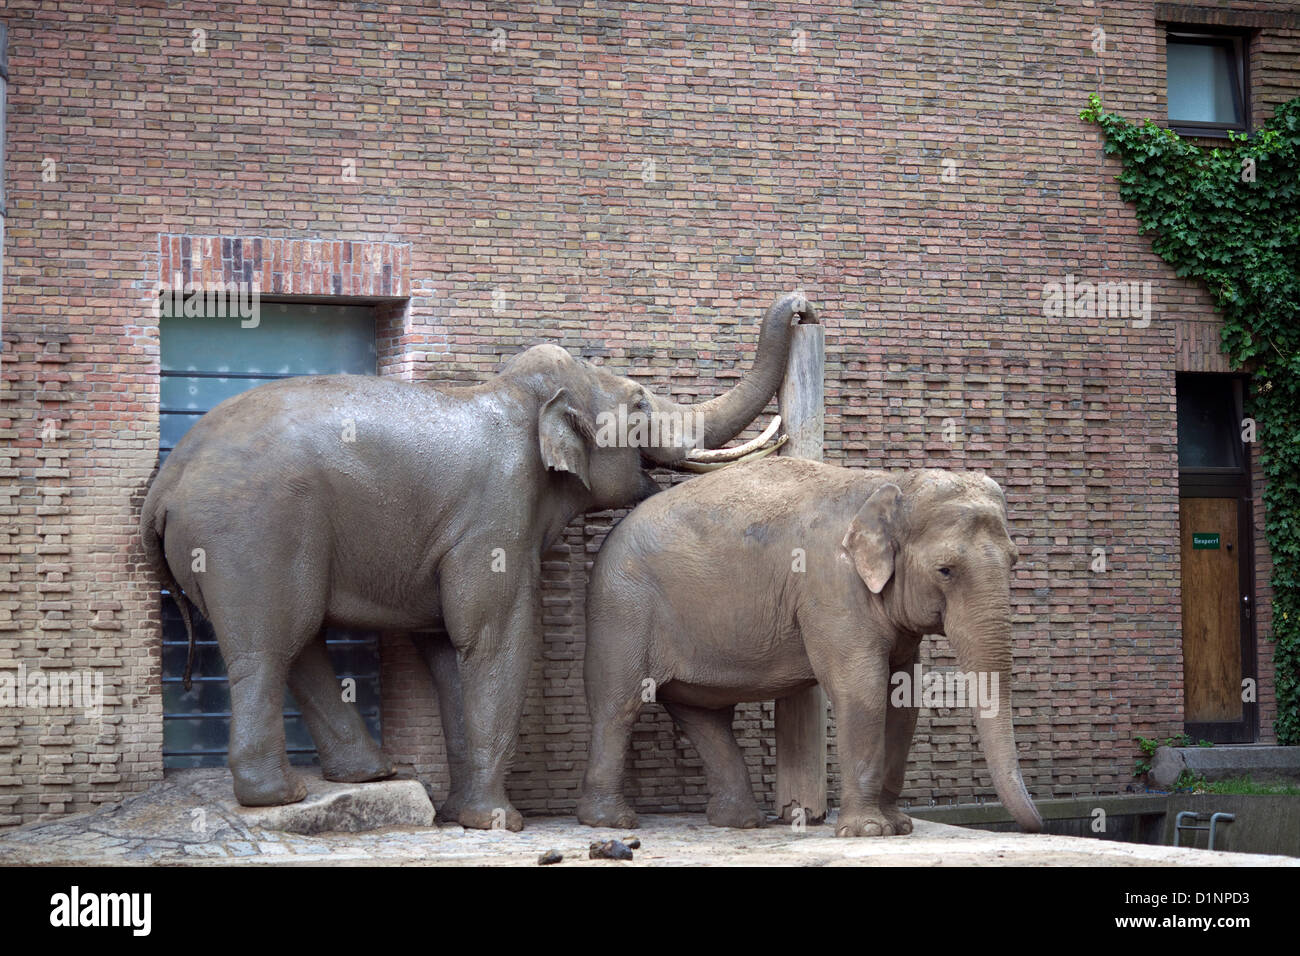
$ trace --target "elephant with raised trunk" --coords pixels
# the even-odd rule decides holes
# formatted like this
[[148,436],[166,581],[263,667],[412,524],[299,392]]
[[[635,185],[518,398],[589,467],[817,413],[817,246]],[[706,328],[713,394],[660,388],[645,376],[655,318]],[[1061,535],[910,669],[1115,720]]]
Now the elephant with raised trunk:
[[992,689],[992,699],[978,700],[975,719],[997,794],[1024,831],[1038,832],[1042,823],[1020,775],[1012,727],[1010,575],[1018,552],[1007,531],[1004,496],[996,482],[979,472],[856,470],[791,458],[769,458],[691,480],[642,503],[612,530],[595,560],[588,597],[585,683],[593,736],[577,817],[591,826],[633,828],[637,819],[623,794],[624,760],[632,728],[645,697],[659,700],[701,755],[709,788],[708,821],[717,826],[754,827],[763,821],[732,726],[734,704],[780,698],[820,682],[834,707],[842,785],[837,836],[908,834],[913,825],[897,805],[919,709],[926,701],[914,685],[922,636],[945,633],[976,699],[980,689]]
[[[300,705],[328,780],[363,781],[391,776],[391,763],[371,740],[355,707],[343,702],[321,633],[327,626],[420,632],[444,625],[450,640],[425,646],[439,697],[452,785],[439,817],[477,828],[523,826],[506,795],[507,756],[517,735],[529,669],[540,641],[537,614],[541,555],[580,512],[631,505],[660,490],[648,470],[673,465],[730,440],[761,412],[783,379],[793,324],[813,317],[802,295],[779,298],[763,319],[754,366],[729,392],[696,406],[681,406],[551,345],[534,346],[509,361],[500,375],[479,386],[447,389],[383,378],[347,375],[300,378],[271,383],[230,398],[205,415],[179,442],[153,481],[142,510],[141,531],[146,557],[189,621],[183,594],[212,622],[229,673],[232,714],[229,757],[237,800],[248,806],[285,804],[305,797],[305,786],[289,771],[281,709],[286,683]],[[638,431],[652,440],[608,440],[611,416],[617,421],[649,416],[679,425]]]

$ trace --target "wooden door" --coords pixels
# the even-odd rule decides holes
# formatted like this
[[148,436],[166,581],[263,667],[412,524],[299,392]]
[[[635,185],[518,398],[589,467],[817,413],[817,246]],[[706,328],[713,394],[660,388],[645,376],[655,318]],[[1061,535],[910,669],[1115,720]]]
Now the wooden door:
[[1242,694],[1242,619],[1241,568],[1242,548],[1239,539],[1239,500],[1231,497],[1193,498],[1180,498],[1182,624],[1185,688],[1185,722],[1192,724],[1242,721],[1244,716]]

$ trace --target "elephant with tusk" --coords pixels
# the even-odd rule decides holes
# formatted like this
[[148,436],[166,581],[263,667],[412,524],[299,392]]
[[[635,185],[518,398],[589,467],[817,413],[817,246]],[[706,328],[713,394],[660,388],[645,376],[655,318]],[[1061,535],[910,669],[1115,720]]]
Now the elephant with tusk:
[[[180,441],[154,478],[141,511],[141,534],[146,558],[189,622],[187,598],[212,622],[229,673],[232,713],[229,758],[237,799],[246,806],[273,805],[300,801],[307,791],[288,766],[281,708],[286,685],[292,690],[318,748],[323,774],[330,780],[365,781],[391,776],[392,765],[370,738],[356,709],[342,700],[321,633],[328,626],[419,632],[443,624],[450,639],[420,641],[438,692],[452,787],[438,814],[468,827],[521,829],[522,819],[506,797],[507,756],[517,735],[529,669],[540,642],[537,624],[541,554],[580,512],[633,505],[659,490],[650,469],[687,463],[730,440],[762,412],[784,376],[793,325],[815,313],[800,294],[778,298],[762,321],[754,367],[728,392],[701,404],[684,407],[552,345],[536,345],[510,360],[498,376],[479,386],[443,389],[385,378],[340,375],[297,378],[266,384],[229,399],[205,415]],[[649,429],[648,436],[601,435],[602,422],[635,415],[699,426]]]
[[[1010,575],[1019,554],[1007,531],[1004,495],[996,482],[979,472],[857,470],[792,458],[772,458],[694,479],[643,502],[610,532],[594,563],[588,597],[585,684],[593,735],[577,817],[591,826],[634,827],[637,817],[623,796],[624,759],[636,716],[647,697],[661,702],[701,755],[710,794],[706,818],[717,826],[752,827],[763,821],[732,726],[734,704],[780,698],[820,682],[835,709],[842,788],[837,836],[871,836],[910,833],[912,824],[897,804],[920,706],[971,706],[995,790],[1022,830],[1038,832],[1042,823],[1020,775],[1012,727]],[[920,642],[927,633],[945,634],[955,652],[962,680],[918,688]]]

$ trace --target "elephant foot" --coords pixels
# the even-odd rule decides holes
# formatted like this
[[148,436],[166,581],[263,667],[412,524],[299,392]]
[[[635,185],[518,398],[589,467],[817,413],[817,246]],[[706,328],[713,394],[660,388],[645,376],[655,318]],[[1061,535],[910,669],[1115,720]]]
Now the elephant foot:
[[502,829],[518,832],[523,829],[522,815],[504,800],[492,803],[468,803],[461,808],[457,816],[457,821],[464,828],[489,830]]
[[392,777],[396,772],[392,764],[380,749],[371,745],[367,747],[361,747],[345,750],[341,748],[330,753],[321,755],[322,776],[329,781],[355,783],[382,780]]
[[[837,821],[835,836],[840,837],[867,837],[895,835],[898,831],[886,812],[877,808],[872,808],[867,810],[852,812],[842,810]],[[910,819],[908,823],[910,830]]]
[[584,794],[577,805],[576,814],[579,821],[589,826],[619,829],[635,829],[638,825],[637,815],[626,803],[621,796],[607,797],[595,797]]
[[913,830],[913,826],[912,819],[906,814],[900,811],[895,807],[886,807],[881,810],[887,821],[893,826],[895,835],[903,835],[910,834]]
[[751,794],[743,797],[730,798],[714,797],[709,801],[706,811],[706,817],[711,826],[745,829],[758,827],[764,823],[763,815]]
[[275,806],[290,804],[304,800],[307,795],[307,787],[302,779],[291,773],[281,770],[276,773],[256,776],[244,772],[236,771],[232,769],[235,796],[240,805],[248,807]]
[[460,815],[466,803],[465,795],[453,789],[442,803],[437,806],[436,815],[437,822],[441,824],[458,823]]

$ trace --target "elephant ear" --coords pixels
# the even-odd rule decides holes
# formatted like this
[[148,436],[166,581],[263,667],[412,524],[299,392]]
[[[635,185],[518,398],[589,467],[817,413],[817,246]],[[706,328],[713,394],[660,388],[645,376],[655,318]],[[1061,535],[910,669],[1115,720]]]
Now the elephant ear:
[[852,558],[859,575],[873,593],[880,593],[893,574],[896,547],[895,536],[902,499],[900,487],[888,482],[874,492],[854,517],[842,541],[842,545]]
[[592,431],[586,424],[581,413],[571,404],[568,391],[561,387],[545,404],[539,413],[539,424],[538,431],[541,456],[546,467],[554,470],[571,472],[590,490],[588,438]]

